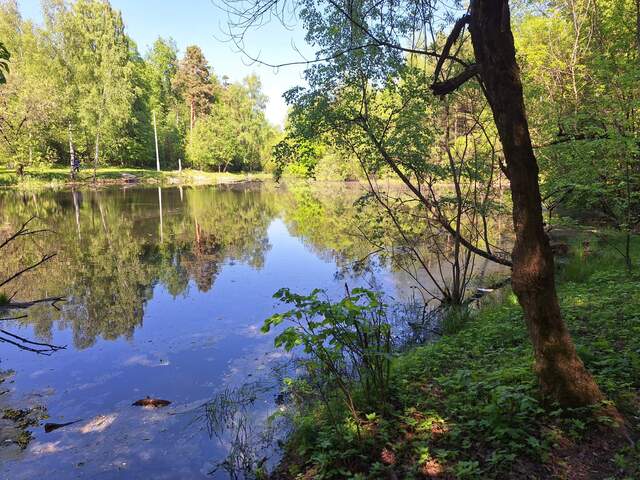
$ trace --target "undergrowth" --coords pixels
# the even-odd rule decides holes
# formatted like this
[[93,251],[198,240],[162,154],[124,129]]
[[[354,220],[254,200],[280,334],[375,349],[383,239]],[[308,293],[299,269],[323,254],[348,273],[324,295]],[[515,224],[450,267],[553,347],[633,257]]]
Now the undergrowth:
[[[602,424],[607,421],[585,410],[564,410],[555,405],[546,404],[540,396],[533,370],[533,355],[519,306],[514,295],[510,292],[500,303],[486,306],[477,313],[461,315],[458,311],[448,322],[445,335],[437,341],[396,356],[391,365],[389,408],[384,414],[361,403],[365,420],[357,425],[336,396],[332,403],[313,401],[312,386],[302,380],[290,382],[289,388],[298,399],[294,432],[288,444],[284,461],[274,476],[279,478],[358,479],[396,478],[515,479],[629,479],[640,478],[640,445],[610,440],[602,435]],[[569,258],[558,275],[562,311],[581,357],[610,401],[614,403],[626,419],[631,437],[637,440],[640,427],[640,274],[627,271],[614,250],[606,249],[592,252],[579,251]]]

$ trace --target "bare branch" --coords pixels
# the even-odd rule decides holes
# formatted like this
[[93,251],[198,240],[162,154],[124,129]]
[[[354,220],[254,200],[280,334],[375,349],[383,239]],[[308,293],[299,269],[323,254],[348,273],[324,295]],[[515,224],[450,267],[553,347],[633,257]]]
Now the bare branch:
[[21,275],[35,268],[44,263],[52,258],[57,255],[54,253],[52,254],[47,254],[43,255],[42,259],[35,263],[17,272],[6,279],[0,283],[0,287],[4,286]]
[[22,315],[15,317],[6,317],[0,318],[0,321],[11,321],[23,319],[28,317],[28,315],[24,314],[26,315]]
[[470,15],[465,15],[457,20],[443,48],[443,50],[439,58],[434,71],[434,80],[437,80],[440,74],[443,65],[448,56],[452,46],[459,37],[464,27],[470,20]]
[[[35,353],[48,356],[57,351],[62,349],[66,349],[66,346],[57,346],[44,343],[32,342],[19,336],[10,333],[3,330],[0,330],[4,333],[10,336],[18,339],[21,343],[18,342],[5,337],[0,336],[0,342],[3,342],[11,344],[23,350],[29,351]],[[23,344],[25,343],[32,344],[43,346],[47,348],[33,348]]]
[[10,302],[4,305],[0,305],[0,311],[5,311],[21,309],[26,309],[38,304],[48,303],[52,306],[57,309],[56,303],[59,302],[66,301],[65,297],[49,297],[36,300],[23,302]]
[[21,236],[25,236],[45,232],[51,232],[47,229],[29,230],[28,226],[33,220],[37,218],[36,216],[31,216],[27,221],[23,223],[19,229],[3,241],[0,245],[0,249],[4,248],[8,244],[16,239]]
[[474,63],[475,64],[470,65],[462,72],[458,75],[454,77],[441,82],[434,82],[430,88],[435,95],[440,96],[446,95],[456,90],[457,89],[470,79],[480,73],[480,69],[479,65]]

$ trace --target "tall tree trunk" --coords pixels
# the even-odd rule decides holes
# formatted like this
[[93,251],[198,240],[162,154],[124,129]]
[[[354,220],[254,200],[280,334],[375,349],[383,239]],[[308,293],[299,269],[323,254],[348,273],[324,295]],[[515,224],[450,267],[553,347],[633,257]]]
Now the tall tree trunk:
[[74,170],[75,164],[75,155],[72,136],[71,126],[71,122],[69,122],[68,130],[69,136],[70,159],[70,163],[71,177],[75,179],[75,174]]
[[[100,138],[101,124],[106,102],[106,89],[105,84],[103,84],[101,96],[101,105],[98,114],[96,129],[95,152],[93,172],[93,182],[95,183],[97,179],[97,171],[99,160],[99,144]],[[111,73],[111,70],[108,71]]]
[[194,100],[192,99],[190,103],[190,133],[191,135],[193,130],[195,119],[195,113]]
[[158,143],[157,129],[156,114],[154,109],[153,114],[153,119],[154,139],[155,143],[156,163],[157,171],[160,172],[160,161]]
[[640,57],[640,0],[636,0],[636,38],[638,53]]
[[578,356],[571,338],[561,315],[555,286],[553,254],[544,228],[538,178],[538,167],[531,142],[525,110],[519,69],[516,62],[514,42],[511,30],[508,0],[474,0],[471,5],[470,31],[476,60],[479,64],[481,78],[495,121],[503,148],[511,187],[514,226],[516,239],[512,254],[513,269],[512,286],[522,307],[535,355],[535,368],[543,393],[548,399],[557,401],[564,406],[583,406],[593,404],[603,399],[602,393]]
[[100,133],[99,130],[96,134],[95,147],[94,165],[93,172],[93,180],[94,184],[96,182],[96,178],[97,170],[99,159],[99,145]]

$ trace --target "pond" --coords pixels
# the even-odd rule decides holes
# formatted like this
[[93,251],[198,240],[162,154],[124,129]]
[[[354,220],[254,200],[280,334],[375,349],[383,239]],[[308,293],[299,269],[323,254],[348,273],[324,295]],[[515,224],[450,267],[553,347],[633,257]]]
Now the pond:
[[[370,253],[376,249],[348,226],[361,187],[328,187],[321,191],[256,183],[237,186],[186,188],[139,187],[50,191],[36,194],[0,192],[0,227],[8,234],[33,215],[52,232],[24,239],[3,262],[0,273],[15,271],[21,262],[37,260],[45,253],[56,252],[57,256],[15,283],[19,298],[30,299],[60,295],[67,299],[55,308],[45,305],[30,309],[28,318],[2,324],[6,329],[21,336],[68,347],[49,356],[37,355],[0,343],[0,369],[16,371],[2,386],[2,402],[20,406],[45,406],[49,423],[77,422],[46,434],[41,425],[32,428],[33,438],[26,449],[3,448],[1,478],[229,478],[232,466],[241,466],[245,445],[259,442],[249,424],[262,424],[282,407],[277,404],[277,380],[287,366],[285,354],[273,349],[273,336],[260,333],[263,320],[280,308],[271,295],[282,286],[304,294],[319,286],[335,298],[343,294],[346,286],[373,286],[398,299],[408,298],[413,290],[410,277],[389,267],[385,261]],[[147,397],[170,400],[170,406],[154,409],[131,406],[134,401]],[[248,418],[219,411],[220,404],[238,406]],[[266,463],[276,460],[266,449]],[[248,394],[239,400],[238,391]]]

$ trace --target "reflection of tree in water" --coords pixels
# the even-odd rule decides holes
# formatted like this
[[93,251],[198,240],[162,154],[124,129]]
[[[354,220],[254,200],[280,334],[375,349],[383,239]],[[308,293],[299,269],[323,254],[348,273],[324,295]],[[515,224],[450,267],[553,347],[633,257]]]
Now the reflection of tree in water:
[[262,268],[264,264],[264,257],[270,246],[268,242],[267,229],[273,218],[273,208],[266,198],[259,192],[229,189],[225,191],[208,189],[194,192],[193,196],[188,196],[190,215],[193,219],[192,249],[181,259],[181,264],[193,279],[200,291],[205,292],[210,290],[223,262],[229,261],[246,263],[256,269]]
[[222,254],[223,246],[215,234],[203,232],[200,223],[195,219],[195,235],[193,248],[190,253],[185,256],[181,263],[196,283],[199,291],[206,292],[210,290],[219,271],[219,265],[224,259]]
[[[399,291],[419,287],[426,301],[437,292],[423,265],[416,260],[416,251],[430,271],[435,272],[447,282],[452,278],[452,258],[455,247],[454,237],[446,232],[436,223],[427,221],[420,205],[408,202],[403,196],[403,190],[391,187],[391,197],[398,197],[399,205],[395,212],[395,221],[401,225],[404,235],[400,234],[396,225],[375,199],[360,188],[342,188],[338,194],[333,187],[330,191],[322,188],[298,187],[291,190],[290,194],[282,197],[284,219],[291,233],[303,239],[306,245],[320,257],[336,263],[338,276],[362,277],[381,268],[390,268]],[[498,214],[487,218],[488,239],[493,245],[502,246],[509,241],[503,237],[504,227],[502,215]],[[483,277],[488,264],[484,259],[472,257],[469,266],[469,272]],[[462,228],[468,238],[475,238],[474,226],[463,217]],[[498,268],[490,265],[489,272]]]
[[[269,248],[268,227],[277,215],[282,217],[291,234],[301,238],[317,256],[336,263],[340,273],[359,275],[383,255],[368,255],[377,248],[365,236],[390,246],[396,240],[389,233],[394,229],[382,223],[384,216],[371,209],[353,207],[363,191],[345,189],[341,191],[295,189],[290,191],[263,186],[252,188],[206,188],[186,190],[182,201],[177,189],[162,190],[163,236],[159,231],[160,214],[157,190],[140,188],[119,190],[72,192],[67,191],[24,195],[8,192],[0,193],[0,226],[6,230],[37,213],[42,223],[58,233],[51,239],[56,245],[26,242],[1,262],[0,271],[14,269],[21,261],[37,259],[52,248],[58,251],[58,257],[20,280],[18,298],[37,298],[54,294],[66,296],[69,300],[58,313],[54,310],[35,312],[26,321],[33,325],[40,338],[49,339],[53,326],[73,329],[75,345],[81,349],[92,345],[98,337],[109,339],[131,336],[136,328],[142,324],[146,304],[160,285],[173,297],[187,293],[190,280],[202,292],[210,291],[224,263],[240,262],[256,269],[262,268]],[[438,237],[443,249],[447,248],[446,237]]]
[[[209,291],[224,261],[241,261],[259,269],[264,263],[264,255],[268,248],[267,228],[273,217],[272,210],[258,192],[243,192],[212,189],[190,190],[183,203],[169,190],[164,195],[164,242],[158,238],[159,206],[156,190],[136,189],[132,191],[117,190],[90,192],[46,192],[39,195],[19,195],[9,191],[0,196],[0,224],[5,230],[36,213],[44,224],[58,233],[52,240],[59,256],[36,272],[27,275],[15,286],[19,291],[17,298],[30,298],[50,292],[66,296],[68,300],[60,312],[37,310],[25,321],[32,325],[40,338],[50,338],[53,326],[73,329],[75,347],[84,348],[92,345],[99,336],[106,339],[127,338],[142,324],[146,302],[152,298],[155,286],[161,285],[174,297],[187,291],[189,280],[193,279],[201,291]],[[1,271],[9,271],[25,259],[36,258],[52,246],[32,241],[9,253],[0,266]]]
[[354,204],[362,194],[361,190],[346,189],[336,192],[334,187],[331,191],[321,190],[312,190],[308,188],[295,188],[287,195],[282,197],[284,221],[292,234],[303,239],[306,245],[319,257],[336,263],[341,270],[351,267],[360,259],[369,259],[368,254],[376,248],[363,237],[358,225]]

